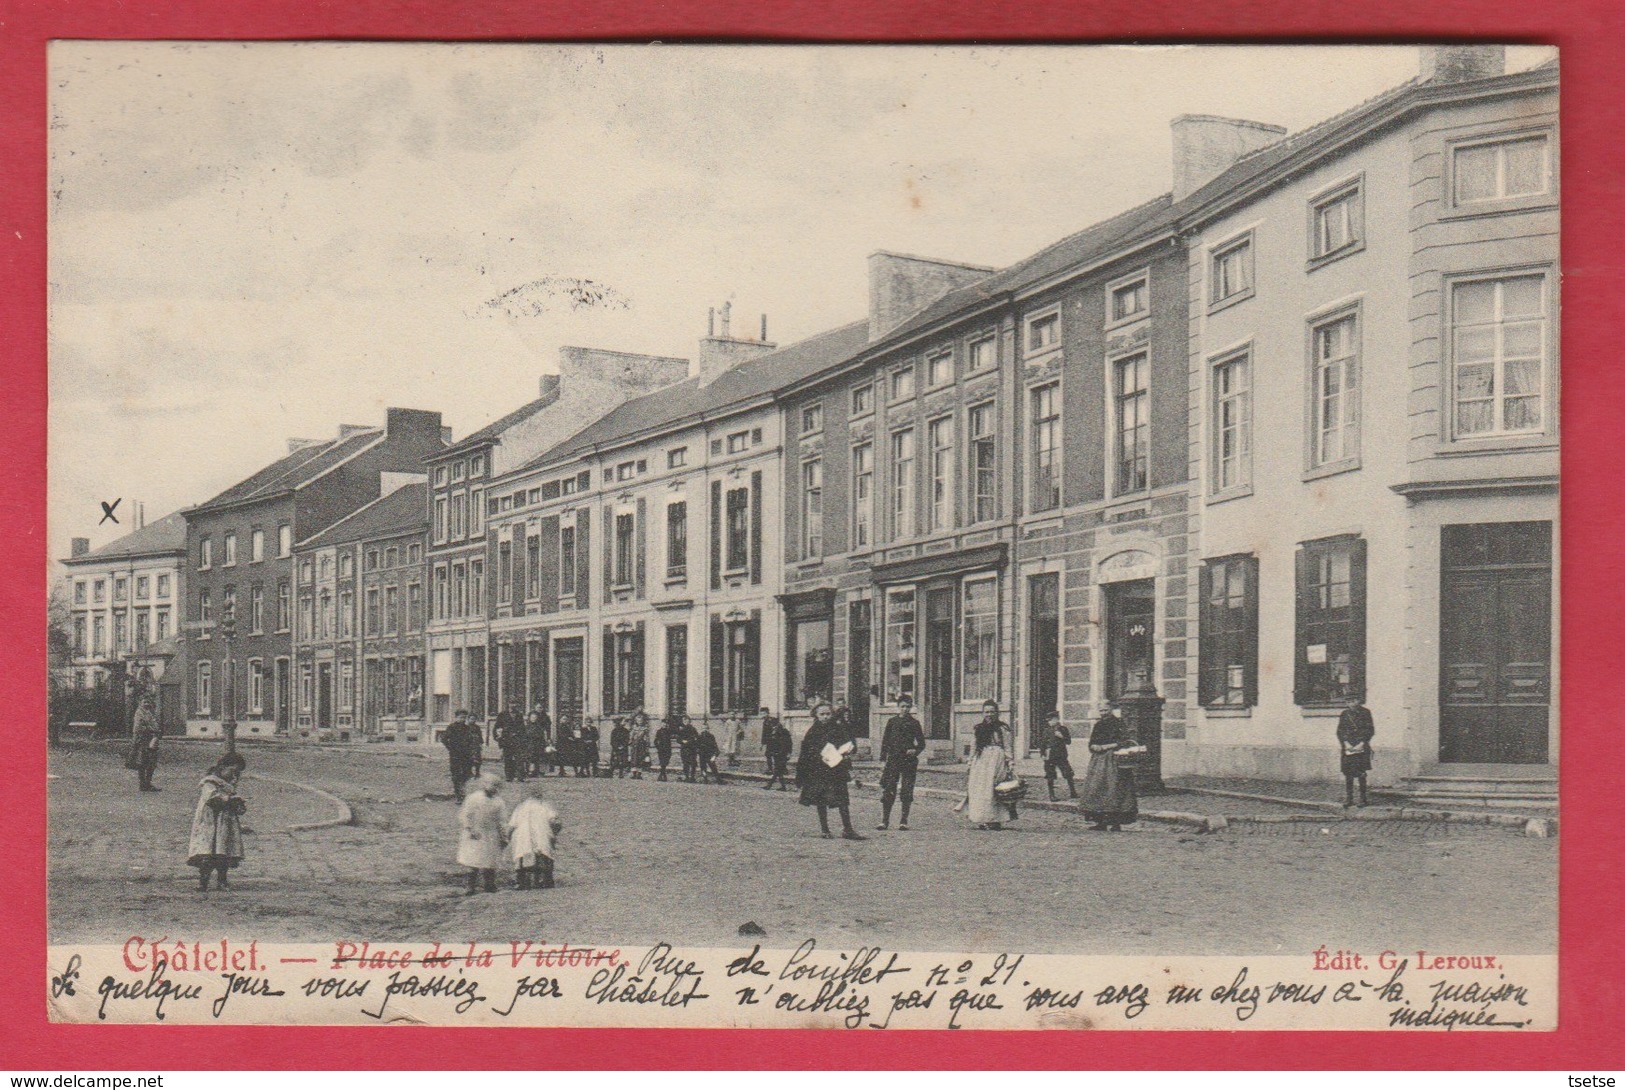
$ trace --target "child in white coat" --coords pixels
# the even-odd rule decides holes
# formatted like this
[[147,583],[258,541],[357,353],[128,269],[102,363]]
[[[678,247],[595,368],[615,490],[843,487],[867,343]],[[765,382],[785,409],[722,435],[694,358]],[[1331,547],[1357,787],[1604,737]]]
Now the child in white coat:
[[514,809],[507,823],[509,853],[516,869],[518,889],[546,889],[555,887],[553,858],[557,836],[563,826],[556,809],[542,799],[543,790],[538,784]]

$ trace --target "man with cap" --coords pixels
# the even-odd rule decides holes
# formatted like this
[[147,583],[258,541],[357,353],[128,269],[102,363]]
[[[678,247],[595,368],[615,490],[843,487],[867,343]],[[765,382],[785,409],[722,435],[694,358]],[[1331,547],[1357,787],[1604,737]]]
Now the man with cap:
[[460,803],[465,798],[464,786],[475,773],[475,761],[482,743],[482,737],[479,727],[470,721],[467,709],[459,709],[456,713],[453,722],[444,729],[442,742],[448,752],[450,776],[455,797]]
[[673,724],[676,715],[668,715],[654,734],[654,745],[659,763],[659,782],[667,782],[668,772],[676,730]]
[[787,777],[789,760],[794,750],[794,741],[788,729],[784,727],[781,720],[764,707],[762,711],[763,723],[762,741],[766,758],[768,779],[762,789],[771,790],[776,780],[781,791],[787,791]]
[[1056,801],[1055,786],[1057,775],[1065,779],[1071,799],[1078,798],[1074,774],[1069,758],[1069,749],[1072,739],[1069,731],[1062,723],[1058,710],[1051,710],[1046,717],[1046,724],[1042,747],[1046,783],[1050,801]]
[[510,782],[525,779],[526,744],[522,717],[516,704],[499,712],[495,718],[493,735],[503,757],[503,778]]
[[919,757],[927,746],[921,722],[914,716],[911,697],[904,696],[899,699],[899,713],[889,719],[883,731],[880,756],[883,766],[881,778],[883,819],[877,829],[888,830],[894,802],[901,796],[902,806],[899,830],[909,830],[909,815],[912,804]]

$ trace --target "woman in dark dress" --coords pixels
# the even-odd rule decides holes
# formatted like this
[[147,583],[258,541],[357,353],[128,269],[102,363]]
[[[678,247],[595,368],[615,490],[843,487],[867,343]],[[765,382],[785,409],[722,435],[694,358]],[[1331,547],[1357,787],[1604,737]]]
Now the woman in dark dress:
[[[817,808],[822,835],[826,838],[832,837],[828,819],[828,810],[833,807],[839,811],[843,827],[843,838],[851,840],[867,839],[856,831],[851,821],[848,784],[855,741],[850,733],[833,720],[831,705],[821,701],[814,707],[814,721],[803,739],[797,766],[798,778],[801,787],[800,804]],[[826,746],[834,747],[839,759],[833,766],[825,761],[824,752]]]
[[1120,761],[1118,750],[1135,745],[1135,741],[1116,712],[1116,705],[1112,703],[1096,722],[1089,738],[1090,763],[1086,775],[1080,802],[1081,809],[1094,830],[1120,832],[1123,825],[1137,822],[1137,796],[1133,769]]
[[1340,768],[1345,780],[1346,794],[1345,807],[1354,807],[1354,788],[1357,780],[1359,788],[1359,807],[1367,806],[1367,777],[1371,767],[1371,741],[1374,736],[1374,721],[1371,713],[1362,703],[1358,696],[1350,695],[1346,709],[1340,714],[1336,735],[1340,748]]

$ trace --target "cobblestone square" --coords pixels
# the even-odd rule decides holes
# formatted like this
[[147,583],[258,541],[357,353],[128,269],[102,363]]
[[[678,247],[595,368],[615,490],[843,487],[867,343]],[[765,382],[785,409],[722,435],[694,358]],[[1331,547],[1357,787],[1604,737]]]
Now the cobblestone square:
[[[228,893],[201,894],[183,858],[196,783],[214,748],[171,744],[157,775],[163,793],[140,795],[117,754],[105,748],[55,751],[49,793],[49,925],[52,942],[121,942],[129,936],[321,941],[338,939],[638,943],[663,939],[685,945],[738,946],[740,924],[755,922],[771,947],[813,937],[825,944],[935,950],[1009,949],[1092,954],[1301,953],[1318,947],[1546,954],[1556,949],[1557,843],[1479,826],[1379,821],[1233,825],[1213,835],[1146,821],[1120,835],[1091,834],[1080,817],[1030,810],[1003,832],[976,832],[940,798],[919,798],[910,832],[875,832],[880,803],[872,788],[854,792],[854,817],[868,842],[820,839],[814,814],[786,794],[743,781],[717,786],[625,780],[550,779],[546,789],[565,820],[555,891],[520,893],[504,874],[500,893],[465,898],[455,855],[455,812],[442,755],[314,749],[249,749],[247,857]],[[338,807],[307,787],[329,792],[353,807],[354,824],[290,832],[287,828],[330,819]],[[1207,812],[1224,813],[1223,800],[1204,799]]]

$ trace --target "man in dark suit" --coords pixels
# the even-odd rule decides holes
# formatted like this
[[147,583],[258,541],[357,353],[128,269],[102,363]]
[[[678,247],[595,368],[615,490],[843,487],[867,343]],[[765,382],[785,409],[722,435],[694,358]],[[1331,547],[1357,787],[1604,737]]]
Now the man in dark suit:
[[894,804],[900,796],[902,802],[900,830],[908,830],[919,756],[926,749],[926,741],[920,721],[914,716],[911,699],[905,696],[899,700],[899,713],[889,719],[883,731],[880,756],[883,764],[881,778],[883,819],[877,829],[888,830]]
[[665,783],[668,779],[668,772],[676,730],[674,729],[672,717],[668,717],[656,731],[654,737],[654,745],[659,765],[659,773],[658,780]]
[[631,732],[623,718],[617,717],[610,733],[610,776],[624,778],[630,768],[631,763],[630,752]]
[[788,763],[794,749],[794,743],[791,734],[778,717],[772,715],[769,709],[762,708],[763,724],[762,741],[766,758],[768,779],[762,789],[771,790],[776,780],[781,791],[787,790]]
[[1354,789],[1357,781],[1359,789],[1359,807],[1365,807],[1368,801],[1367,778],[1372,764],[1371,743],[1375,733],[1373,715],[1356,693],[1347,693],[1346,706],[1340,715],[1336,735],[1340,748],[1340,768],[1345,780],[1346,796],[1345,807],[1354,807]]
[[1055,785],[1057,775],[1063,777],[1068,787],[1071,798],[1077,799],[1074,774],[1069,758],[1069,749],[1072,739],[1068,729],[1062,724],[1059,712],[1052,709],[1046,718],[1045,734],[1042,745],[1046,782],[1050,801],[1056,800]]
[[699,735],[688,716],[682,716],[681,724],[676,732],[676,739],[680,752],[684,779],[691,783],[696,782],[698,765]]
[[511,707],[497,713],[493,729],[494,740],[499,747],[503,757],[504,779],[509,782],[524,779],[526,746],[522,720],[517,707]]
[[455,797],[460,803],[464,798],[464,786],[475,773],[475,765],[483,740],[481,729],[470,720],[469,713],[465,708],[457,711],[453,721],[443,732],[442,741],[448,752],[450,776]]

